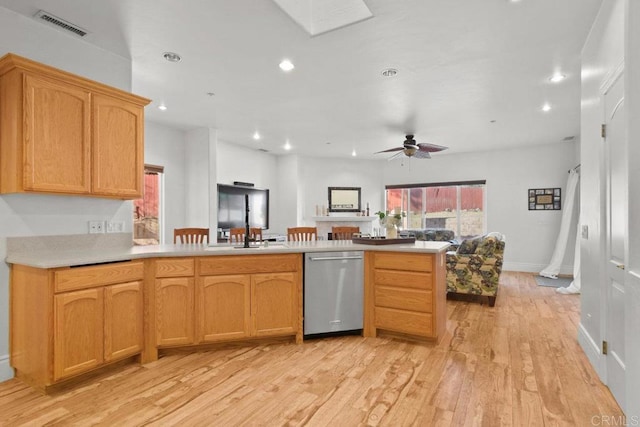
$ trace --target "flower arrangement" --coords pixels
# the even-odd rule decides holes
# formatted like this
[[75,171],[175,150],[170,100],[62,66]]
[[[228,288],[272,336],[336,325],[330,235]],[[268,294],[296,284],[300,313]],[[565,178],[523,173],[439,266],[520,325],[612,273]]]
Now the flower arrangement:
[[375,213],[379,218],[380,224],[388,228],[400,226],[402,222],[402,218],[406,217],[406,213],[402,211],[398,212],[394,210],[394,213],[379,211]]

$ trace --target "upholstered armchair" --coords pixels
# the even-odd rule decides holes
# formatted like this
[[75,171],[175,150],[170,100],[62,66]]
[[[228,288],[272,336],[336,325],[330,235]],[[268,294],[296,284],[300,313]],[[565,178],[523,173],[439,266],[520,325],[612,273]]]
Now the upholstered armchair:
[[491,233],[472,239],[464,240],[456,251],[446,252],[446,273],[447,292],[453,294],[462,294],[482,296],[488,297],[489,306],[494,307],[498,289],[499,279],[502,269],[505,244],[504,236],[499,233]]
[[419,241],[451,241],[455,239],[455,234],[453,230],[446,229],[442,228],[430,228],[426,229],[408,230],[405,233],[409,236],[413,236]]

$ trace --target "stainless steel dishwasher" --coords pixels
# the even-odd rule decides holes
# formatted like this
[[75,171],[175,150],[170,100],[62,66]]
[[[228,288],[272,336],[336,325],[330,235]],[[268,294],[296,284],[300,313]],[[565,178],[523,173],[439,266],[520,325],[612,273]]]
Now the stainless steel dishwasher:
[[310,335],[363,330],[363,297],[364,289],[363,282],[364,274],[363,251],[343,251],[335,252],[305,253],[304,276],[304,335]]

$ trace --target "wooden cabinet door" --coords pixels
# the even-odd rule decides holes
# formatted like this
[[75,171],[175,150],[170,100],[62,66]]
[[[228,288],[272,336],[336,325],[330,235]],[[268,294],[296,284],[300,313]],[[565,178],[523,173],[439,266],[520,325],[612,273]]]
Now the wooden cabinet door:
[[143,308],[142,281],[131,282],[104,287],[104,358],[107,362],[127,357],[141,352],[143,336]]
[[93,125],[92,183],[92,190],[94,194],[129,199],[134,199],[142,197],[142,186],[144,170],[143,152],[144,148],[144,116],[143,107],[131,104],[117,98],[95,93],[92,100]]
[[54,320],[54,380],[84,372],[96,367],[103,363],[103,288],[94,288],[78,291],[63,293],[55,295]]
[[162,346],[168,346],[194,343],[194,278],[179,277],[181,278],[170,278],[156,279],[156,311],[157,345]]
[[299,317],[298,312],[300,304],[299,287],[296,279],[297,275],[293,273],[279,273],[275,274],[257,274],[252,276],[251,289],[252,336],[286,335],[295,334],[299,327]]
[[24,81],[24,151],[23,184],[24,190],[81,194],[91,192],[91,171],[90,93],[74,85],[68,85],[58,81],[26,74]]
[[250,333],[251,280],[250,275],[227,275],[223,276],[216,276],[202,277],[199,284],[198,293],[198,336],[201,342],[210,342],[248,337]]

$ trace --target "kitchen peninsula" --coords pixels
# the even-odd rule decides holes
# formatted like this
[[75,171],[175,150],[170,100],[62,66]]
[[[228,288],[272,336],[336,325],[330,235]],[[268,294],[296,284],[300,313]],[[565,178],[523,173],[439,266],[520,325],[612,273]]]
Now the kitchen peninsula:
[[320,241],[316,242],[287,242],[245,249],[226,245],[163,245],[143,247],[110,247],[52,250],[45,245],[38,249],[9,245],[7,261],[11,266],[11,363],[18,377],[38,388],[44,389],[115,362],[135,358],[144,363],[156,360],[163,349],[274,337],[291,337],[301,344],[303,337],[302,321],[303,255],[310,252],[363,251],[365,259],[364,336],[374,337],[379,329],[438,341],[444,333],[446,321],[444,255],[449,243],[435,242],[378,246],[355,244],[349,241]]

